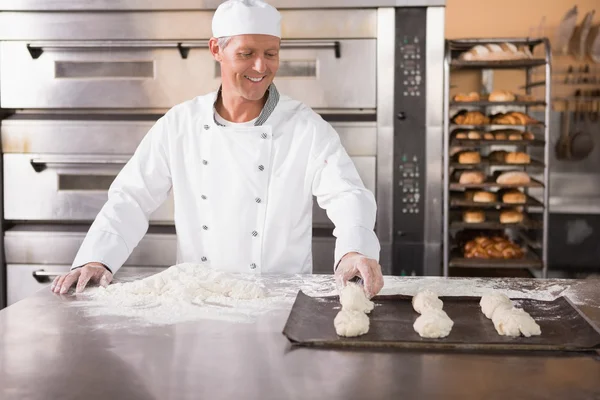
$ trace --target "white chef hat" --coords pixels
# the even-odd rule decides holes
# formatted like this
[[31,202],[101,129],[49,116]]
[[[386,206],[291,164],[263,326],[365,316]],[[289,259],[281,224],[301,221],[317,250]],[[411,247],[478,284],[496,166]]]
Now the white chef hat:
[[212,24],[213,37],[220,38],[220,37],[240,35],[245,34],[262,34],[275,36],[281,38],[281,16],[276,8],[260,0],[228,0],[219,5],[213,17]]

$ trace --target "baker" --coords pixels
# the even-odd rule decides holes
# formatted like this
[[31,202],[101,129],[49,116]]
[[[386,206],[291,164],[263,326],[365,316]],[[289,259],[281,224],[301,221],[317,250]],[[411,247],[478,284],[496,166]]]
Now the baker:
[[70,272],[55,279],[50,288],[56,293],[65,293],[76,283],[76,291],[81,292],[90,281],[106,287],[145,234],[149,225],[149,217],[172,193],[174,197],[174,215],[177,234],[177,262],[192,262],[228,271],[262,274],[300,274],[312,272],[312,208],[313,194],[335,226],[336,245],[333,265],[336,282],[342,284],[355,277],[362,279],[366,294],[370,297],[378,293],[384,284],[379,260],[380,245],[375,233],[376,205],[373,194],[366,189],[332,126],[304,104],[280,94],[273,82],[278,69],[281,37],[281,15],[275,8],[259,0],[229,0],[218,6],[212,21],[212,37],[209,41],[210,53],[220,65],[222,83],[218,91],[176,105],[155,123],[108,190],[108,199],[90,228],[75,258]]

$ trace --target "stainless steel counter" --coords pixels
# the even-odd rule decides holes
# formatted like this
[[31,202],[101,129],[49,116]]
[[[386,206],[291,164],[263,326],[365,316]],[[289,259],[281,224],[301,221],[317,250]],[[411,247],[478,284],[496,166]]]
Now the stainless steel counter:
[[[121,329],[102,328],[118,317],[90,317],[79,307],[73,307],[74,297],[52,295],[48,289],[42,291],[0,312],[0,399],[17,399],[200,399],[394,399],[398,398],[491,399],[499,398],[520,399],[600,399],[600,359],[589,356],[569,356],[554,354],[472,354],[378,350],[360,351],[321,350],[292,347],[281,333],[288,313],[285,309],[265,315],[252,324],[205,321],[167,326],[142,327],[133,323]],[[569,281],[567,295],[582,304],[581,308],[595,323],[600,324],[600,281],[583,281]],[[513,280],[510,287],[534,287],[538,284],[548,288],[553,281]],[[447,283],[441,278],[428,278],[428,282]]]

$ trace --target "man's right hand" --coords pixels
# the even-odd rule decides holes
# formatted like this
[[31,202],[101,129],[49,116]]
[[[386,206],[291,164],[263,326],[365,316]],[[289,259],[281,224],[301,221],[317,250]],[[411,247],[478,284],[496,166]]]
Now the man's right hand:
[[86,264],[82,267],[70,271],[68,274],[56,277],[51,286],[51,290],[55,293],[65,294],[76,281],[76,293],[82,292],[90,281],[98,284],[104,287],[108,286],[112,280],[113,276],[112,274],[103,264],[94,262]]

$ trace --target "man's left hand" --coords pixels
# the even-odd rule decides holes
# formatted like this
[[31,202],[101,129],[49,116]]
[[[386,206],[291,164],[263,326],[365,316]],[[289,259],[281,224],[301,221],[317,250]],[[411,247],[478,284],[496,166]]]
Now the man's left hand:
[[339,263],[334,275],[338,287],[343,287],[351,279],[357,276],[363,279],[365,293],[369,299],[374,296],[382,289],[384,282],[381,267],[377,261],[369,258],[359,253],[353,252],[343,256]]

